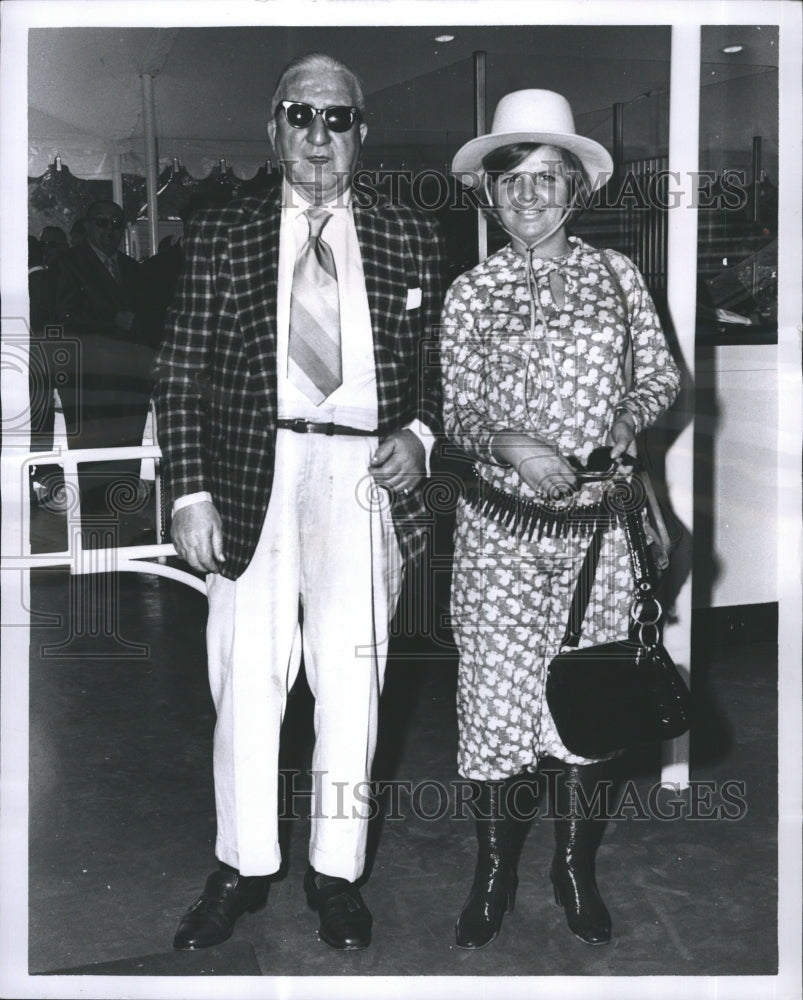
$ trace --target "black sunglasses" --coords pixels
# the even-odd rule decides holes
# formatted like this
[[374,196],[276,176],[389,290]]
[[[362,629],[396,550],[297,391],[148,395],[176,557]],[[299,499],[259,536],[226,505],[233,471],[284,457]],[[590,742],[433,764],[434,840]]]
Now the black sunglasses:
[[320,115],[329,131],[340,133],[348,131],[359,117],[360,113],[359,108],[351,106],[334,106],[322,109],[313,107],[305,103],[283,100],[277,106],[274,114],[278,116],[283,109],[286,120],[291,127],[298,129],[306,128],[312,124],[316,115]]
[[636,463],[635,459],[626,453],[620,456],[617,462],[610,458],[611,447],[598,447],[591,452],[584,467],[573,455],[569,457],[568,462],[576,469],[577,478],[583,481],[600,481],[614,478],[619,475],[625,475],[635,467]]
[[120,229],[124,228],[124,219],[116,218],[111,219],[106,217],[94,217],[87,220],[101,229],[113,228]]

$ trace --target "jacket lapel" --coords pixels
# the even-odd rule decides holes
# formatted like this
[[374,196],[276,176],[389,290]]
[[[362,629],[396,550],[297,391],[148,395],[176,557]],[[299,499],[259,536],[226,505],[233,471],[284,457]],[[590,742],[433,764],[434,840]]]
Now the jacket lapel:
[[[228,232],[228,245],[234,297],[252,376],[263,386],[267,419],[275,419],[277,404],[276,399],[277,329],[276,317],[281,209],[281,188],[277,188],[241,222],[231,226]],[[404,316],[408,281],[405,271],[405,242],[401,223],[382,212],[382,207],[364,208],[354,203],[355,227],[360,247],[373,332],[378,381],[382,386],[389,378],[401,323]]]
[[241,223],[233,224],[228,230],[228,245],[234,300],[252,375],[262,382],[268,403],[268,416],[274,416],[276,403],[276,386],[275,377],[277,342],[277,326],[276,321],[280,223],[281,219],[281,188],[271,192]]
[[[108,299],[115,303],[119,303],[121,292],[120,287],[116,282],[91,245],[85,243],[82,248],[84,252],[84,265],[90,280],[96,287],[100,287]],[[118,269],[119,267],[119,256],[118,258]]]
[[404,235],[399,223],[381,212],[381,208],[366,209],[355,202],[353,212],[358,240],[360,247],[375,344],[389,349],[396,337],[405,307],[407,286],[406,275],[402,265],[404,257]]

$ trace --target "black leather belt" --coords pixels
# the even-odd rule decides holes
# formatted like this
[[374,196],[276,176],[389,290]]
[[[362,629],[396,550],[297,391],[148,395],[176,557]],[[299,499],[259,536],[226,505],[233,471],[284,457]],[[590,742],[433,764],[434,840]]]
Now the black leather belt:
[[329,436],[336,435],[365,436],[378,436],[378,430],[367,430],[331,423],[305,421],[301,419],[277,419],[276,426],[280,429],[288,429],[297,433],[308,434],[321,434]]

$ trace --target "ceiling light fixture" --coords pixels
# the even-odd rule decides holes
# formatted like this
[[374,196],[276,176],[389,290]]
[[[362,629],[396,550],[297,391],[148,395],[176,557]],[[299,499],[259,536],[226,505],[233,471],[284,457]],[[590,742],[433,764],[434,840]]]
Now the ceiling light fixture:
[[446,43],[454,41],[455,36],[451,34],[440,34],[434,37],[434,41],[441,43]]
[[738,53],[744,50],[745,46],[743,44],[737,43],[738,44],[733,44],[723,47],[721,51],[726,54],[733,54]]

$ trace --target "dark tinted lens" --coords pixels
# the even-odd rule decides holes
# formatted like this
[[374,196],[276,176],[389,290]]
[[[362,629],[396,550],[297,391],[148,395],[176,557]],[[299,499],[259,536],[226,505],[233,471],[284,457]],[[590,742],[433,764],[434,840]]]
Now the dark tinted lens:
[[110,227],[118,229],[122,229],[124,225],[123,220],[118,218],[110,219],[106,217],[95,217],[89,220],[89,221],[101,229],[106,229]]
[[343,106],[336,106],[325,109],[324,120],[326,125],[331,131],[338,132],[345,132],[350,128],[354,121],[355,113],[351,107]]
[[295,128],[301,128],[306,127],[312,122],[315,112],[310,106],[303,103],[292,103],[284,106],[287,120],[290,125]]
[[[350,129],[357,115],[356,109],[348,106],[333,106],[323,110],[323,117],[327,128],[334,132],[344,132]],[[303,102],[282,102],[280,106],[284,111],[288,123],[295,128],[306,128],[312,123],[316,114],[316,109]]]

